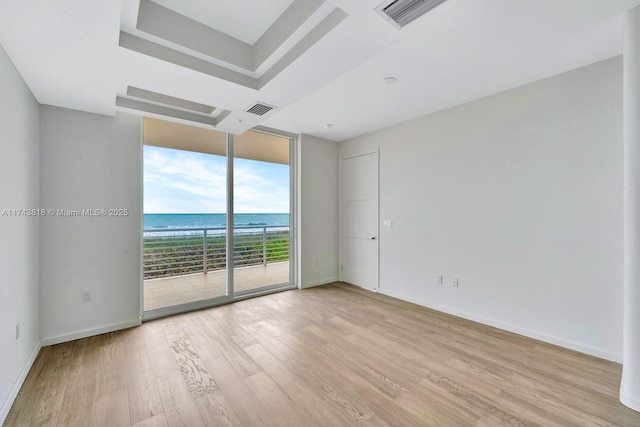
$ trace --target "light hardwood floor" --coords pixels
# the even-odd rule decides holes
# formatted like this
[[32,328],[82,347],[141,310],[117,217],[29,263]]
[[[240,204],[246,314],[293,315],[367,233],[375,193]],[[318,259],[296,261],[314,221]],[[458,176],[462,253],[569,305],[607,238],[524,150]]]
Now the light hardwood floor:
[[206,310],[145,323],[141,327],[48,347],[42,349],[7,419],[6,426],[216,426],[220,425],[313,426],[365,425],[378,426],[487,426],[512,425],[571,426],[611,425],[640,426],[640,415],[617,402],[621,369],[619,365],[413,305],[344,284],[336,284],[305,290],[288,291]]

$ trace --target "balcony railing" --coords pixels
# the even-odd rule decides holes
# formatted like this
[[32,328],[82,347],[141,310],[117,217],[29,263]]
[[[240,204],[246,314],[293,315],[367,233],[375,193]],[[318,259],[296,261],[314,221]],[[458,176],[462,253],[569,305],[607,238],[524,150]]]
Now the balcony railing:
[[[226,227],[212,227],[210,228],[164,229],[144,230],[144,278],[149,279],[226,269]],[[249,266],[289,260],[290,242],[289,226],[243,226],[234,228],[234,267]]]

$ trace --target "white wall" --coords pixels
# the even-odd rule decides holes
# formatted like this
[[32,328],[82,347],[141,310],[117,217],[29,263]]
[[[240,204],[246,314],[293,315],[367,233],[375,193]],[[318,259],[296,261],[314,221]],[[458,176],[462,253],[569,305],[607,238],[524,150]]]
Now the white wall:
[[[48,209],[128,209],[128,217],[76,217],[48,216],[41,221],[40,256],[41,301],[40,306],[41,333],[43,345],[69,340],[139,324],[140,309],[141,191],[141,118],[121,113],[111,117],[47,106],[41,106],[41,207]],[[82,303],[82,292],[91,292],[91,302]]]
[[[39,301],[38,274],[39,252],[38,245],[39,221],[38,217],[12,216],[5,210],[39,208],[39,113],[36,101],[8,57],[4,50],[0,47],[0,154],[0,357],[0,425],[3,422],[40,348],[39,321],[38,305]],[[16,341],[16,323],[20,323],[21,335]]]
[[[618,57],[340,143],[340,155],[380,146],[380,220],[392,219],[394,228],[380,230],[380,288],[383,293],[619,362],[622,354],[622,59]],[[445,285],[436,285],[437,275],[445,276]],[[460,281],[460,288],[450,286],[456,276]]]
[[338,151],[337,143],[308,135],[301,135],[300,139],[299,160],[299,192],[298,199],[300,215],[299,232],[299,251],[300,283],[303,288],[337,281],[338,271]]

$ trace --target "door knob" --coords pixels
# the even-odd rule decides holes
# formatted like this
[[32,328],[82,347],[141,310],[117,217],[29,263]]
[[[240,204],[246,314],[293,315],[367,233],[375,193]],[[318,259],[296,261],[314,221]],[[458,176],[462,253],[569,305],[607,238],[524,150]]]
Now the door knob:
[[371,240],[376,240],[376,236],[372,236],[374,237],[371,237]]

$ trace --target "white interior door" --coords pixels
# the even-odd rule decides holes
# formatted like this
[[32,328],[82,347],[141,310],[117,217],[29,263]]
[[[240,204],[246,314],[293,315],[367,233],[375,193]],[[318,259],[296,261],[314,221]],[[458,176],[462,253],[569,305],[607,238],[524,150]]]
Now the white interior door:
[[340,254],[341,280],[364,288],[378,290],[378,253],[379,249],[378,240],[378,152],[368,153],[341,159],[341,234],[340,239],[341,249]]

